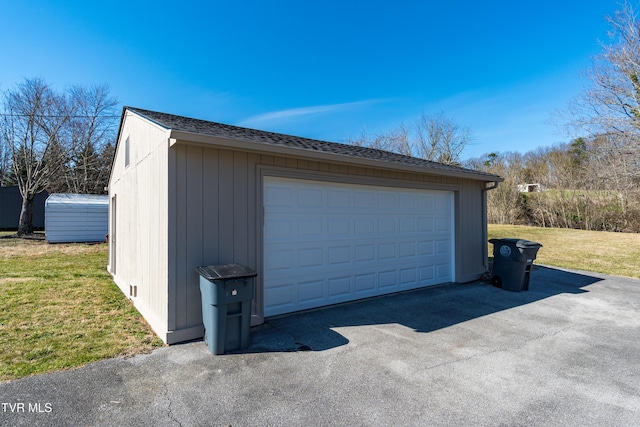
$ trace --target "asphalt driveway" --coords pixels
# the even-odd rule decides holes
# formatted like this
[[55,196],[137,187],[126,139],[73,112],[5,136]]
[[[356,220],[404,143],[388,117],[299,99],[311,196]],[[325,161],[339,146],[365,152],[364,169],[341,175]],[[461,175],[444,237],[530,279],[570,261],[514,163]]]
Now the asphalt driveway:
[[98,362],[76,370],[35,376],[0,385],[0,425],[51,426],[294,426],[312,425],[529,426],[640,426],[640,280],[539,267],[533,273],[529,292],[512,293],[481,283],[437,287],[274,319],[252,331],[252,344],[248,352],[213,357],[201,341],[156,350],[151,354]]

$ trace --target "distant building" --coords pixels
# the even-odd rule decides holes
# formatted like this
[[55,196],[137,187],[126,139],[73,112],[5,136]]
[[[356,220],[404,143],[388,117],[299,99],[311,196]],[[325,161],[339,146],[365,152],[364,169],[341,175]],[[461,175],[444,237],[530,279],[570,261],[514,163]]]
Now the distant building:
[[538,192],[542,191],[542,189],[541,184],[537,183],[532,183],[530,184],[518,184],[518,191],[521,192]]
[[[0,187],[0,230],[17,230],[18,228],[23,199],[17,186]],[[44,191],[37,194],[34,199],[33,206],[33,220],[32,224],[34,229],[44,229],[44,207],[45,201],[50,194]]]
[[79,242],[104,242],[108,231],[108,218],[109,200],[107,195],[67,194],[50,194],[45,203],[45,233],[48,243]]

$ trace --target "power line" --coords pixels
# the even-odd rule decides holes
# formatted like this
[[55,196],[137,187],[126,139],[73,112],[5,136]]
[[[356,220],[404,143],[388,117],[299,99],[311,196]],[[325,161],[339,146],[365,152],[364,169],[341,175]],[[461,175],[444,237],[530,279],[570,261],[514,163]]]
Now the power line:
[[87,115],[39,115],[17,114],[10,114],[0,113],[0,116],[5,117],[26,117],[49,118],[120,118],[120,115],[99,115],[95,116]]

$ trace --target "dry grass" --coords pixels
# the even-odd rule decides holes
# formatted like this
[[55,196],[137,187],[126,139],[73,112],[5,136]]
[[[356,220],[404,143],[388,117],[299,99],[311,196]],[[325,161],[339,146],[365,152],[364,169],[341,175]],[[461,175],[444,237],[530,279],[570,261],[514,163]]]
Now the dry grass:
[[27,240],[4,237],[9,233],[0,233],[0,331],[0,381],[10,380],[33,374],[76,367],[96,360],[148,351],[163,344],[153,333],[129,300],[122,294],[106,271],[107,244],[49,244],[42,240]]
[[[640,278],[640,233],[619,233],[565,229],[489,224],[489,238],[520,238],[535,241],[542,244],[543,248],[538,251],[537,263],[548,265],[636,278]],[[492,245],[489,244],[489,255],[493,250]]]

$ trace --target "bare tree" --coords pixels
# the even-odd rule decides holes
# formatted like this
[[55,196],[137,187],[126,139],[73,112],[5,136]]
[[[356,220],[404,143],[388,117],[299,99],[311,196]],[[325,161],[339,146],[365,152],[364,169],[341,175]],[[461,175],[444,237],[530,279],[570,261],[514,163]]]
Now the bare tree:
[[[569,133],[575,136],[588,135],[592,138],[602,135],[616,135],[619,151],[618,155],[636,158],[640,157],[640,24],[636,11],[629,1],[625,1],[620,9],[612,16],[605,18],[610,26],[609,43],[602,43],[602,53],[594,58],[591,68],[584,74],[590,86],[568,107],[567,126]],[[636,177],[640,176],[640,168],[636,172]]]
[[73,114],[65,127],[65,138],[69,140],[68,166],[65,170],[66,185],[71,192],[97,194],[103,193],[106,179],[102,162],[101,154],[115,137],[117,118],[115,110],[118,101],[110,96],[108,87],[104,86],[85,87],[75,86],[68,91],[69,102],[73,107]]
[[[590,191],[591,202],[606,204],[609,217],[602,220],[603,228],[619,230],[625,230],[635,225],[634,208],[628,204],[640,197],[637,189],[640,184],[640,24],[636,10],[629,0],[625,0],[618,11],[606,18],[609,25],[608,41],[602,44],[602,53],[593,58],[592,65],[585,73],[588,85],[584,92],[568,106],[566,124],[569,135],[577,137],[572,144],[573,163],[568,164],[575,173],[569,188],[579,188]],[[617,206],[612,205],[611,199],[618,200]],[[583,159],[575,158],[575,154],[582,155]]]
[[29,79],[4,93],[0,126],[0,173],[4,156],[8,155],[11,171],[10,179],[17,183],[23,199],[18,235],[33,233],[32,223],[33,201],[36,194],[45,189],[58,192],[104,193],[109,168],[113,151],[111,142],[115,135],[117,120],[114,110],[117,101],[110,97],[108,88],[104,85],[87,88],[78,86],[70,88],[63,93],[57,93],[41,79]]
[[364,131],[359,138],[347,141],[352,145],[369,147],[411,156],[421,157],[427,160],[448,164],[454,164],[459,165],[461,162],[460,157],[463,150],[473,137],[470,128],[460,126],[441,112],[437,115],[431,117],[423,113],[409,128],[403,124],[392,130],[369,138]]
[[429,160],[447,164],[460,164],[460,157],[463,150],[473,138],[471,129],[467,127],[462,127],[442,112],[436,115],[430,116],[423,113],[419,119],[415,122],[415,147],[419,157]]
[[69,120],[69,108],[65,98],[58,95],[42,79],[28,79],[13,90],[8,90],[4,95],[4,107],[0,135],[3,144],[10,153],[13,174],[23,199],[18,231],[19,235],[32,234],[33,198],[45,188],[51,173],[62,166],[48,156],[52,146],[59,143],[60,130]]
[[356,139],[352,139],[347,142],[352,145],[365,147],[387,151],[412,156],[412,147],[408,130],[403,123],[396,128],[390,131],[379,134],[372,137],[368,136],[365,130],[363,130],[360,137]]

